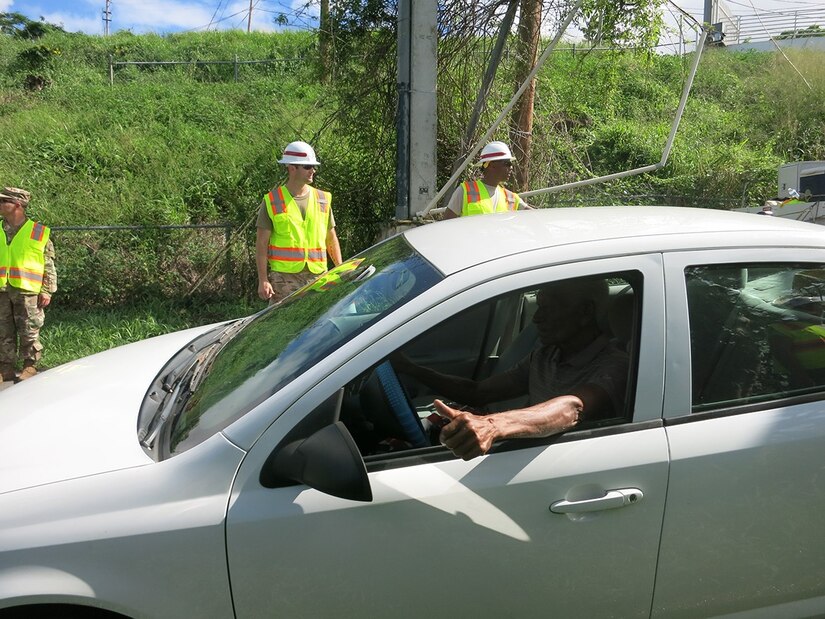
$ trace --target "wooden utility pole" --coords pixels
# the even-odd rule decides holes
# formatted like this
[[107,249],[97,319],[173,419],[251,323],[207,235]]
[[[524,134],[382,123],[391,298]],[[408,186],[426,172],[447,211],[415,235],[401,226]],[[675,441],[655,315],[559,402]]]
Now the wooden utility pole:
[[[532,133],[535,91],[535,77],[530,83],[513,110],[511,125],[511,147],[517,160],[514,173],[515,189],[520,192],[528,188],[529,180],[529,166],[532,143]],[[540,27],[542,15],[542,0],[521,0],[518,32],[517,57],[515,74],[516,88],[520,87],[535,67],[540,39]]]
[[247,29],[247,33],[251,33],[251,25],[253,6],[253,0],[250,0],[249,5],[248,20]]

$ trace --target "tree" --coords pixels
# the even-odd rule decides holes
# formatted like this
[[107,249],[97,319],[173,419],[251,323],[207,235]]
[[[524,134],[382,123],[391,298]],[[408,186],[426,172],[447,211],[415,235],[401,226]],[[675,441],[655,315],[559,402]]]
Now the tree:
[[[535,79],[533,79],[513,109],[511,128],[511,146],[517,159],[523,165],[517,165],[515,171],[515,186],[518,191],[524,191],[529,185],[529,167],[526,163],[530,161],[532,142],[533,115],[535,95]],[[520,19],[518,27],[516,63],[515,73],[516,79],[515,89],[518,90],[535,66],[540,39],[540,29],[542,18],[542,0],[520,0]]]
[[27,39],[37,39],[49,32],[54,31],[63,31],[62,27],[46,22],[44,18],[39,21],[34,21],[29,19],[20,13],[12,12],[0,13],[0,33],[18,38]]

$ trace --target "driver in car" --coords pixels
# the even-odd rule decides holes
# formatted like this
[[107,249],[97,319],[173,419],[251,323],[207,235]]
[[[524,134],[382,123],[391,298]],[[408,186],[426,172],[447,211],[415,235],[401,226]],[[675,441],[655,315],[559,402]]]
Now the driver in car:
[[609,296],[607,282],[603,279],[564,280],[547,286],[537,292],[537,307],[533,320],[537,328],[540,344],[512,369],[479,381],[449,375],[415,364],[401,354],[391,359],[397,371],[410,375],[449,399],[476,407],[527,395],[526,407],[493,413],[471,412],[449,406],[439,399],[434,400],[436,411],[447,423],[441,429],[440,442],[460,458],[468,460],[487,453],[496,441],[500,439],[545,437],[568,430],[582,421],[613,417],[622,414],[628,367],[627,354],[612,343],[599,327],[598,317],[605,311]]

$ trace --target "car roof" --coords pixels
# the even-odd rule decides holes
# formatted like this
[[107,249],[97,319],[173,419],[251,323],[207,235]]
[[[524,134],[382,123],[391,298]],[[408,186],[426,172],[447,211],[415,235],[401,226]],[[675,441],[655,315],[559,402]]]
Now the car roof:
[[818,225],[774,217],[712,209],[662,206],[603,206],[605,207],[549,208],[459,218],[420,226],[403,232],[409,243],[445,275],[503,257],[541,249],[568,247],[572,244],[590,243],[599,257],[653,251],[763,246],[767,245],[825,247],[825,231]]

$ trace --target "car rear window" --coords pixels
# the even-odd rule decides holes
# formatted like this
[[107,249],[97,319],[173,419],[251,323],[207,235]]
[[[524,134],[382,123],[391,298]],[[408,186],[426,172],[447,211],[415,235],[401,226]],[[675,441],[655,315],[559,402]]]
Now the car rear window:
[[696,412],[825,392],[825,264],[777,264],[693,266],[686,270],[691,342],[692,391],[692,411]]

